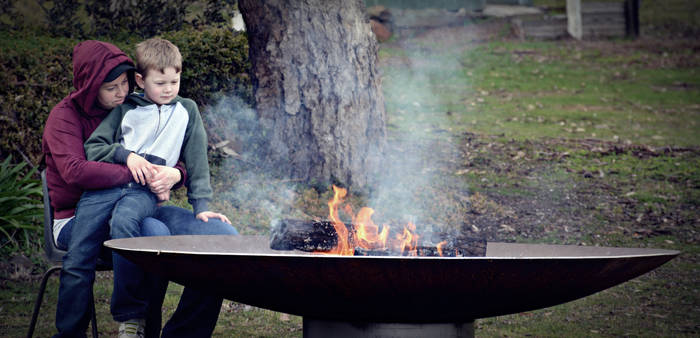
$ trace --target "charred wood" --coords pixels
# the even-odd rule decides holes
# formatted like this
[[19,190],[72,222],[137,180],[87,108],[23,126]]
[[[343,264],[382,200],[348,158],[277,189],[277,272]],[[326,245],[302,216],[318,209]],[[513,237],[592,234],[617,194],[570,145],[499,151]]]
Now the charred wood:
[[[270,248],[277,250],[299,250],[309,252],[326,252],[335,248],[338,242],[336,231],[332,221],[281,219],[273,226],[271,233]],[[433,257],[439,256],[450,257],[472,257],[485,256],[486,250],[486,240],[482,239],[467,237],[458,234],[432,233],[427,233],[418,236],[423,238],[413,250],[404,251],[388,248],[364,248],[357,245],[354,249],[354,256],[407,256],[411,255]],[[349,230],[349,243],[356,243],[353,236],[355,225],[351,224],[346,224]]]
[[354,256],[390,256],[395,254],[389,251],[391,250],[385,249],[368,249],[360,247],[355,247],[354,252]]
[[[437,245],[429,247],[418,247],[419,256],[433,256],[456,257],[483,257],[486,253],[486,240],[482,239],[461,237],[446,241],[443,245],[441,245],[439,251]],[[421,248],[424,252],[421,255]]]
[[337,245],[337,235],[331,221],[313,221],[289,219],[282,219],[272,226],[271,233],[270,248],[277,250],[298,250],[310,252],[319,251],[329,251]]

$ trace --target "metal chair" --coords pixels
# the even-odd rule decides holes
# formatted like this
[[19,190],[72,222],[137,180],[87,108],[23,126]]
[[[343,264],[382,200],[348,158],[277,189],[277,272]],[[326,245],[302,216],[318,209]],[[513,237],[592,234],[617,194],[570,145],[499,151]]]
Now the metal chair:
[[[53,235],[53,210],[51,206],[46,179],[46,170],[42,170],[41,175],[44,210],[44,249],[48,260],[54,264],[44,274],[40,286],[34,308],[27,337],[32,337],[34,332],[38,316],[48,280],[55,271],[59,271],[62,267],[63,258],[66,252],[56,246]],[[90,301],[91,306],[92,330],[93,337],[98,337],[97,323],[95,310],[94,295]],[[105,259],[99,258],[97,264],[96,271],[107,271],[112,270],[111,262]]]

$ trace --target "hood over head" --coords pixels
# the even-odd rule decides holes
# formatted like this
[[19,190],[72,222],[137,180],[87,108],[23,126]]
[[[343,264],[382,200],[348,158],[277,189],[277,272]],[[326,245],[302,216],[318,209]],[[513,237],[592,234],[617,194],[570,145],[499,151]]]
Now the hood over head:
[[[88,40],[79,43],[74,47],[73,54],[73,73],[74,71],[73,83],[75,90],[70,94],[70,98],[81,108],[83,113],[89,116],[97,116],[106,114],[105,110],[95,105],[98,93],[101,86],[108,74],[112,69],[125,62],[134,65],[133,61],[123,52],[117,47],[109,43],[93,40]],[[129,83],[133,83],[132,78]]]

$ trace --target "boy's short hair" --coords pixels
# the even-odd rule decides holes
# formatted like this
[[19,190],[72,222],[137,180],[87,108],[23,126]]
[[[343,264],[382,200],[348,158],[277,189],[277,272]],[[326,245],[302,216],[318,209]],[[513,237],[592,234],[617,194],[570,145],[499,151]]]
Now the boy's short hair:
[[182,57],[177,46],[167,40],[160,38],[151,38],[137,44],[135,54],[135,59],[137,66],[136,71],[145,77],[148,70],[158,70],[163,73],[165,68],[172,67],[179,73],[182,68]]

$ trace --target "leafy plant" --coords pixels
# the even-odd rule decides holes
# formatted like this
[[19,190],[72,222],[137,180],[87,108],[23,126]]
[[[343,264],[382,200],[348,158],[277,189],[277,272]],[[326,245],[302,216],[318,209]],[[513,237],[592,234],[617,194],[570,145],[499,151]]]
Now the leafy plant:
[[80,19],[79,11],[81,7],[80,2],[69,0],[52,0],[50,6],[46,0],[39,0],[38,3],[43,11],[44,16],[49,27],[51,27],[51,33],[55,36],[78,37],[82,37],[85,31],[84,26],[86,26]]
[[23,158],[34,165],[38,164],[42,157],[41,140],[44,124],[51,108],[70,92],[72,85],[71,51],[77,41],[68,39],[0,32],[0,70],[0,82],[5,83],[0,88],[0,134],[4,136],[0,142],[0,161],[11,155],[16,159]]
[[23,174],[27,162],[23,162],[15,165],[11,164],[11,157],[7,157],[0,165],[0,211],[0,232],[3,237],[7,237],[2,241],[15,243],[19,237],[29,238],[31,234],[39,231],[41,227],[38,223],[42,213],[43,207],[42,203],[37,199],[42,197],[42,191],[39,180],[32,178],[38,169],[34,168]]
[[81,39],[100,37],[113,39],[117,38],[126,39],[130,36],[136,36],[140,38],[148,38],[168,31],[179,30],[186,27],[204,28],[209,27],[224,27],[230,24],[230,13],[235,9],[235,0],[189,0],[179,1],[157,0],[152,1],[112,0],[108,1],[90,0],[75,1],[69,0],[0,0],[0,29],[14,31],[31,31],[40,34],[48,34],[55,37],[67,37]]
[[169,1],[163,0],[142,2],[114,0],[108,3],[101,1],[87,1],[85,7],[88,14],[94,25],[94,32],[89,32],[101,36],[109,36],[121,31],[127,26],[131,34],[136,34],[143,38],[150,37],[164,31],[181,29],[185,21],[187,7],[193,1]]

